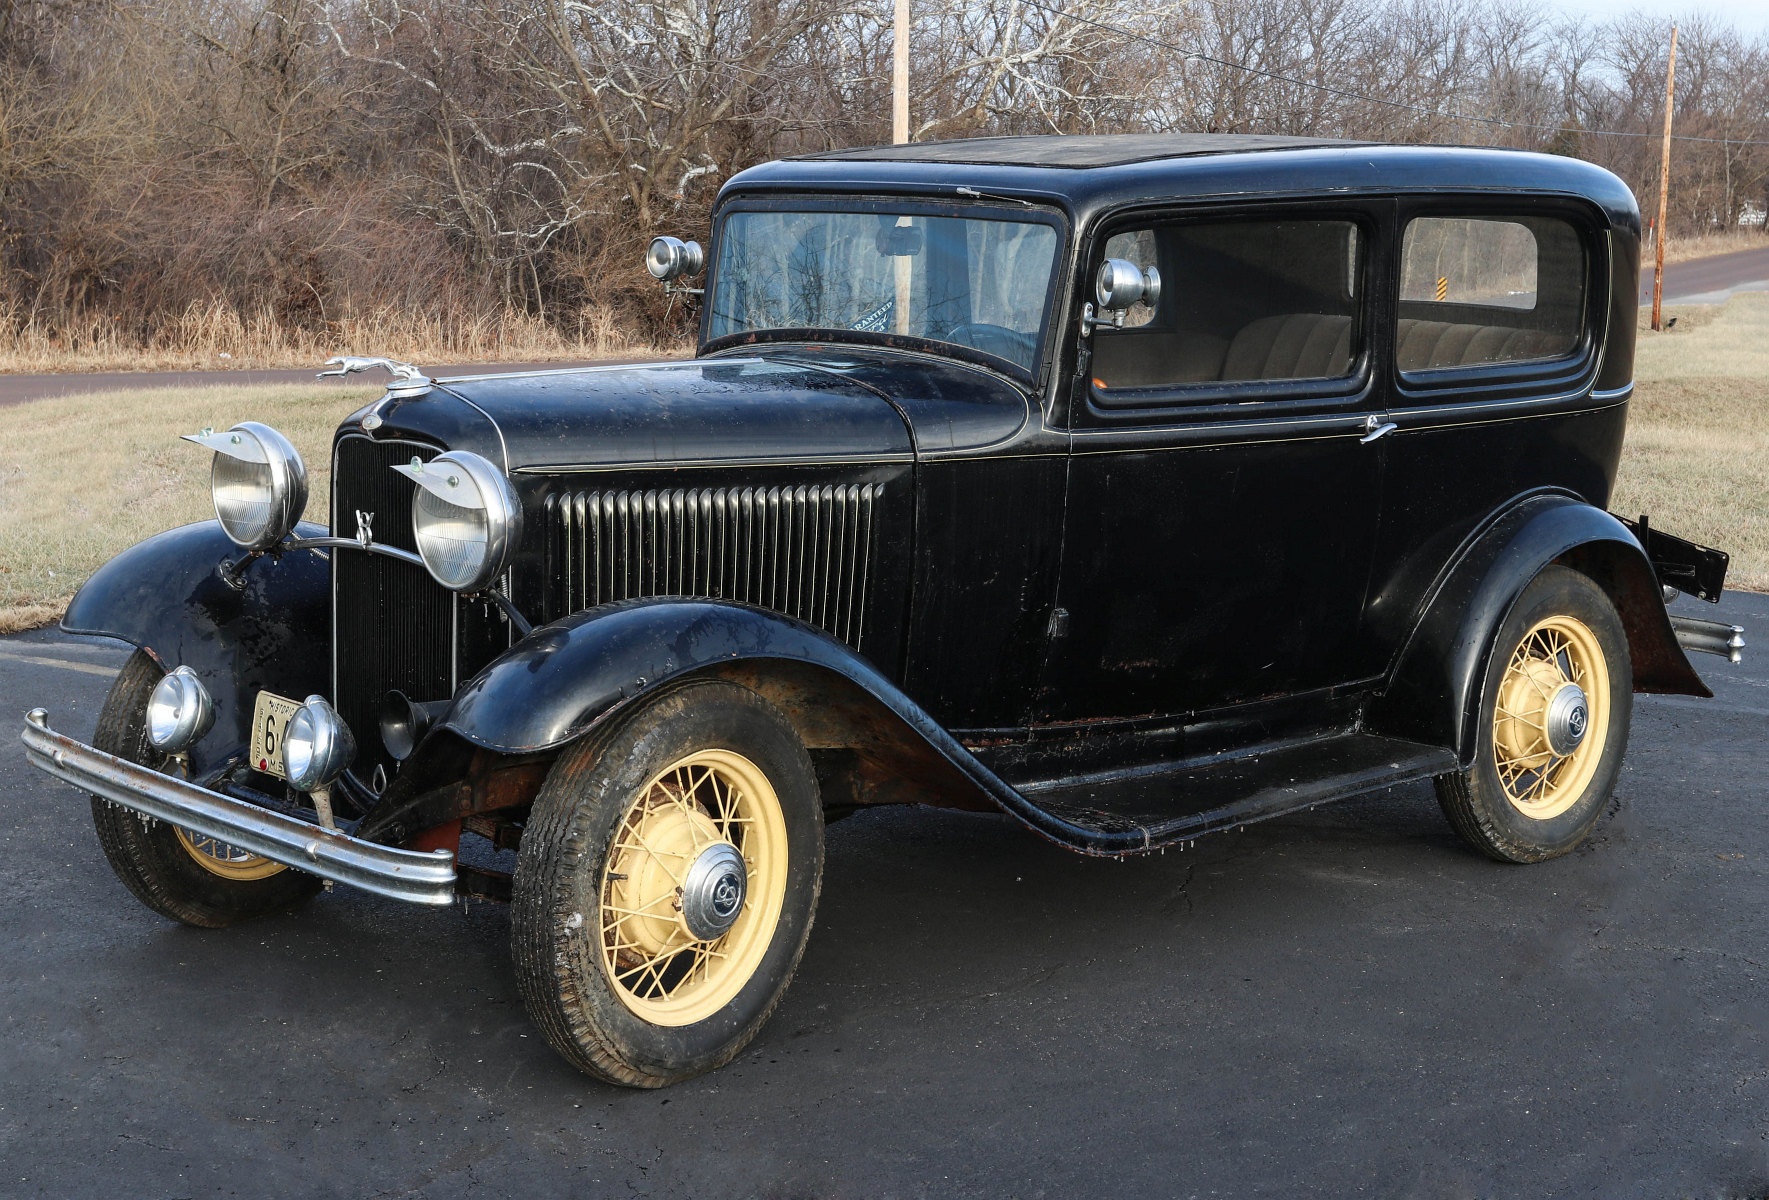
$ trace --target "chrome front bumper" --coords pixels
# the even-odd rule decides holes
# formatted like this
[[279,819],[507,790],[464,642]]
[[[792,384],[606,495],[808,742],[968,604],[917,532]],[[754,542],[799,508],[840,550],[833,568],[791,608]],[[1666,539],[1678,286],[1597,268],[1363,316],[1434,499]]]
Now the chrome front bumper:
[[454,900],[456,874],[453,853],[443,850],[420,852],[389,847],[316,826],[221,794],[114,756],[50,729],[45,709],[28,712],[22,736],[29,762],[50,774],[108,801],[316,875],[394,899],[423,904],[446,905]]

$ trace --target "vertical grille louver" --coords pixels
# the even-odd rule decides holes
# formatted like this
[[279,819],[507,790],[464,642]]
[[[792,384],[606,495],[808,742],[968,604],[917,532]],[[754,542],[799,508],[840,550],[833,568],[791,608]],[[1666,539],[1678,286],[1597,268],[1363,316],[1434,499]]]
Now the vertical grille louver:
[[610,601],[664,595],[702,596],[753,604],[793,616],[860,649],[865,630],[867,577],[873,555],[876,507],[882,488],[878,484],[750,488],[690,489],[556,493],[546,500],[548,620]]
[[[454,596],[434,582],[423,568],[382,556],[341,549],[332,553],[334,598],[334,706],[355,735],[359,749],[354,774],[366,781],[377,763],[393,769],[378,736],[378,706],[385,693],[395,687],[418,701],[450,698],[455,684],[456,613]],[[342,537],[356,537],[356,510],[374,513],[372,530],[375,541],[415,552],[411,528],[413,482],[391,469],[395,464],[435,457],[437,449],[408,443],[378,443],[359,436],[340,440],[334,455],[332,490],[333,534]]]

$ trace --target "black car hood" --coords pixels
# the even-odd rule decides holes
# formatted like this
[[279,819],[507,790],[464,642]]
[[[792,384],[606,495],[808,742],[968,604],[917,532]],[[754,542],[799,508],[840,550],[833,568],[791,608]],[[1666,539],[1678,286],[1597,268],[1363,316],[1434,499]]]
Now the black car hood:
[[[988,371],[927,356],[838,347],[791,346],[738,356],[447,379],[421,398],[383,403],[375,440],[410,439],[479,452],[513,473],[643,466],[896,460],[993,444],[1012,436],[1030,417],[1026,394]],[[339,430],[341,435],[359,431],[360,411]]]
[[[814,461],[876,456],[909,457],[913,449],[905,421],[893,405],[864,384],[810,366],[746,357],[593,368],[443,381],[437,388],[484,412],[496,424],[510,471],[634,465],[684,465],[703,462]],[[400,406],[401,424],[415,422],[429,398]]]

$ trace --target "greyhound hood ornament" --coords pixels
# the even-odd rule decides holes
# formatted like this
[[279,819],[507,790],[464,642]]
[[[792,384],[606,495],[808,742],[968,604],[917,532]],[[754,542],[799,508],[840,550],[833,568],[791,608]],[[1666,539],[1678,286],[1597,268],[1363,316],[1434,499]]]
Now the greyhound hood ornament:
[[381,409],[390,400],[413,399],[423,396],[431,390],[433,381],[413,365],[382,357],[336,356],[327,360],[325,365],[336,369],[319,372],[316,378],[341,377],[379,367],[385,369],[392,377],[385,394],[362,419],[361,426],[365,431],[373,431],[383,423]]

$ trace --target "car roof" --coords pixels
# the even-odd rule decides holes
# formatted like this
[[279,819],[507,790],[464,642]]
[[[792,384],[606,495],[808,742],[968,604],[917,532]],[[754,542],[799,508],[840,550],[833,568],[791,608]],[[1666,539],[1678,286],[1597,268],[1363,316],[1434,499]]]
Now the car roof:
[[1254,134],[1138,133],[1105,135],[1059,135],[994,137],[862,147],[798,156],[799,161],[915,162],[1088,169],[1192,156],[1373,144],[1342,139]]
[[1583,197],[1599,206],[1612,226],[1638,230],[1638,207],[1627,184],[1600,166],[1569,157],[1507,148],[1401,144],[1257,135],[1189,134],[1124,134],[995,137],[829,151],[759,164],[731,176],[720,190],[719,203],[736,199],[766,202],[768,195],[811,195],[830,202],[841,196],[911,195],[954,202],[1019,202],[1058,206],[1083,226],[1100,214],[1127,206],[1179,200],[1234,202],[1281,198],[1397,194],[1542,194]]

